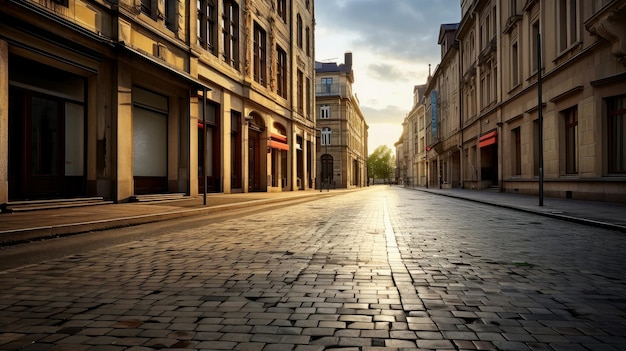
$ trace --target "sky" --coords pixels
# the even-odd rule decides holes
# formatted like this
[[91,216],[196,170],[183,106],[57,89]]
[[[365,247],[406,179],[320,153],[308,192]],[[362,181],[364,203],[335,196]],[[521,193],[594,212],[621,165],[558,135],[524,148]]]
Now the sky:
[[344,53],[351,52],[353,56],[353,68],[355,79],[353,91],[357,96],[362,111],[369,128],[368,152],[371,154],[379,145],[387,145],[395,155],[394,143],[398,141],[402,132],[402,122],[413,106],[413,89],[415,85],[425,84],[429,73],[429,63],[433,72],[441,59],[438,38],[440,25],[446,23],[456,23],[460,21],[460,0],[317,0],[315,4],[315,60],[321,62],[329,62],[344,63]]

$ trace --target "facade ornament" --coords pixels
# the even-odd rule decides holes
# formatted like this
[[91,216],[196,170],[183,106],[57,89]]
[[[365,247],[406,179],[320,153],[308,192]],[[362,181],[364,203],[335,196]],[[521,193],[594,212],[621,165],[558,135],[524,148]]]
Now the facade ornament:
[[587,30],[591,33],[605,39],[611,43],[611,53],[617,57],[618,61],[624,65],[626,65],[626,0],[618,7],[614,7],[598,14],[590,19],[586,24]]

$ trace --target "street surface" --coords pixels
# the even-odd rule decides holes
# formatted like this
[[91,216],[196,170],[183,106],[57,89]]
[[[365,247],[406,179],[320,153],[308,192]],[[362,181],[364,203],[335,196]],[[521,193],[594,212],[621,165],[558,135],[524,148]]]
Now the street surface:
[[[299,350],[626,350],[626,236],[616,232],[397,187],[379,186],[282,208],[215,220],[192,226],[160,223],[170,230],[150,237],[148,225],[142,238],[89,249],[0,272],[0,350]],[[103,237],[107,231],[80,235]],[[0,250],[0,261],[7,259]]]

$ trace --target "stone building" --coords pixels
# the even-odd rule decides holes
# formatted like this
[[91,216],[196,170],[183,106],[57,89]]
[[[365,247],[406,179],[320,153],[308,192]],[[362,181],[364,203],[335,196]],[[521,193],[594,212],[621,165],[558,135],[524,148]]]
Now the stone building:
[[354,76],[352,68],[352,53],[346,53],[344,64],[316,62],[316,99],[317,119],[316,123],[320,137],[317,150],[318,158],[318,188],[347,188],[367,186],[368,126],[361,111],[357,97],[352,91]]
[[426,153],[420,150],[425,150],[425,115],[424,96],[426,85],[414,85],[413,95],[414,99],[412,108],[405,118],[402,125],[403,129],[402,135],[399,141],[395,144],[396,148],[396,161],[398,184],[402,184],[406,187],[426,186]]
[[438,42],[440,46],[442,60],[428,80],[426,84],[424,95],[425,115],[425,154],[427,165],[427,186],[445,188],[459,187],[461,183],[460,157],[461,151],[461,132],[459,116],[460,112],[459,81],[459,62],[458,47],[455,36],[459,24],[441,24]]
[[90,0],[0,0],[0,184],[0,204],[21,200],[97,197],[122,202],[146,194],[177,193],[192,196],[205,192],[280,191],[312,188],[315,171],[315,132],[313,80],[314,71],[314,6],[311,0],[274,1],[236,0],[162,1],[146,0],[94,1]]
[[462,18],[456,29],[442,24],[439,41],[442,51],[442,61],[428,82],[425,96],[426,118],[426,143],[415,151],[427,153],[429,186],[492,189],[504,192],[599,201],[626,202],[626,50],[625,46],[626,0],[566,0],[548,1],[526,0],[462,0]]

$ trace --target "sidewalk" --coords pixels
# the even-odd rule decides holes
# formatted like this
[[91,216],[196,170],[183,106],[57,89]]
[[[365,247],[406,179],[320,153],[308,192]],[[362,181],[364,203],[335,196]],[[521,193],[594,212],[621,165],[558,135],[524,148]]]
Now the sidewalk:
[[302,191],[263,193],[207,194],[205,206],[202,195],[195,197],[188,197],[175,201],[162,201],[112,204],[66,208],[40,210],[0,214],[0,246],[10,245],[18,243],[92,231],[110,229],[180,218],[213,213],[259,205],[269,205],[287,201],[311,199],[339,194],[346,190],[336,190],[320,192],[313,190]]
[[500,193],[495,191],[487,190],[443,189],[415,188],[415,190],[446,196],[502,207],[528,212],[578,223],[610,229],[626,233],[626,204],[588,201],[544,197],[543,206],[539,206],[539,196],[531,196],[508,193]]
[[[0,246],[40,239],[91,231],[109,229],[217,212],[263,204],[274,204],[286,201],[312,199],[344,193],[347,190],[336,190],[320,192],[315,190],[271,193],[207,194],[207,205],[203,206],[203,196],[168,202],[134,203],[115,204],[0,214]],[[555,218],[611,229],[626,233],[626,205],[622,204],[548,198],[544,198],[544,206],[539,206],[539,201],[537,197],[480,190],[414,188],[410,189],[443,196],[447,196],[534,213]]]

